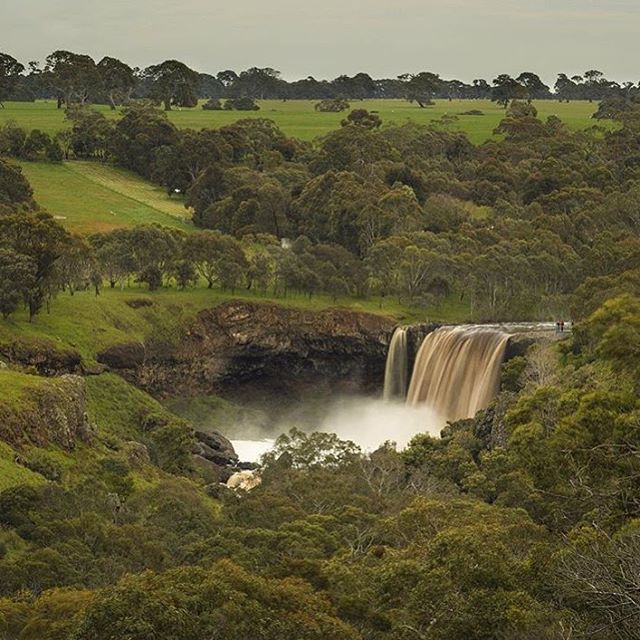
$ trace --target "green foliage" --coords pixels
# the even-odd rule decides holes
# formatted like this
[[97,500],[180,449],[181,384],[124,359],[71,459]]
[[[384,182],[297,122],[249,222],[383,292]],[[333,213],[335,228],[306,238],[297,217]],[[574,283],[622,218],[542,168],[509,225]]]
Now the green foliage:
[[194,442],[192,431],[189,427],[183,424],[168,424],[152,431],[149,437],[150,442],[152,446],[151,451],[152,456],[160,467],[170,473],[186,473],[191,467],[191,453]]
[[306,639],[355,640],[358,636],[356,632],[336,618],[329,604],[303,583],[291,580],[271,580],[252,576],[230,563],[221,563],[208,570],[185,568],[159,576],[149,573],[126,578],[116,586],[104,592],[85,612],[73,637],[77,639],[87,638],[128,637],[141,640],[150,634],[159,639],[183,640],[211,635],[231,640],[254,637],[258,634],[266,640],[276,640],[288,635]]
[[239,97],[237,98],[229,98],[224,102],[223,109],[229,111],[257,111],[261,108],[259,106],[255,101],[255,100],[249,97]]
[[22,174],[20,168],[7,162],[0,158],[0,214],[16,211],[22,208],[32,208],[33,204],[32,196],[33,192],[27,180]]

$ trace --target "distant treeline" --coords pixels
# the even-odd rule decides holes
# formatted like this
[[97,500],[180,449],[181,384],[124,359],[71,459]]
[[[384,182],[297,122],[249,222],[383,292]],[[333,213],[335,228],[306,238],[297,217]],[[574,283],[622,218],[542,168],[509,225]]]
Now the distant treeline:
[[180,61],[170,60],[144,68],[133,67],[113,57],[105,57],[97,62],[87,55],[60,50],[49,55],[43,63],[29,62],[27,67],[6,53],[0,53],[0,101],[32,101],[38,99],[57,99],[59,105],[90,102],[110,105],[113,109],[134,99],[150,99],[170,110],[172,106],[193,107],[202,99],[302,99],[311,100],[344,99],[350,100],[384,98],[406,99],[423,107],[435,99],[490,99],[506,106],[512,100],[602,100],[606,98],[637,95],[640,91],[640,83],[628,82],[620,83],[607,79],[600,70],[588,70],[582,75],[559,74],[554,87],[547,86],[534,72],[523,72],[515,78],[507,74],[500,74],[492,80],[476,79],[469,83],[454,79],[447,80],[432,72],[406,73],[393,78],[376,79],[363,72],[351,76],[341,75],[332,80],[318,80],[311,76],[291,82],[284,80],[276,69],[253,67],[244,71],[225,70],[214,74],[196,72]]
[[66,111],[70,127],[52,138],[40,131],[26,132],[10,122],[0,128],[0,156],[51,161],[63,157],[110,162],[164,187],[170,193],[183,193],[198,231],[189,236],[154,226],[122,230],[86,240],[70,236],[35,205],[31,188],[17,166],[0,159],[0,312],[7,317],[24,302],[33,316],[59,290],[99,289],[105,279],[112,286],[138,280],[153,289],[174,284],[184,288],[202,283],[231,290],[241,287],[282,297],[293,291],[311,295],[391,297],[432,307],[453,294],[471,303],[473,315],[482,321],[557,316],[571,305],[573,317],[586,317],[610,290],[640,291],[640,240],[637,235],[640,195],[640,102],[624,110],[604,100],[598,110],[616,116],[620,125],[611,132],[597,126],[573,133],[555,116],[539,120],[535,105],[514,100],[496,130],[499,138],[476,147],[462,133],[448,130],[448,123],[383,125],[380,117],[361,108],[351,112],[337,129],[312,145],[286,136],[272,121],[261,118],[242,119],[218,129],[177,129],[165,112],[140,102],[125,108],[117,120],[93,109],[74,105]]

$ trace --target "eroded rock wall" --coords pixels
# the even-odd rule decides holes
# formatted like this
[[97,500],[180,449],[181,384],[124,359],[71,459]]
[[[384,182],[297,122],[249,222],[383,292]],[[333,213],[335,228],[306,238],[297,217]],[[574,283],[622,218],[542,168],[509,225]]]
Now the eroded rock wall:
[[232,301],[199,313],[175,345],[164,344],[151,340],[143,345],[136,343],[116,345],[98,354],[98,360],[155,395],[188,395],[216,393],[231,385],[268,385],[271,391],[292,391],[319,384],[344,385],[346,390],[359,391],[376,388],[382,384],[388,342],[394,325],[392,320],[376,315],[340,309],[316,312],[287,308],[272,304]]

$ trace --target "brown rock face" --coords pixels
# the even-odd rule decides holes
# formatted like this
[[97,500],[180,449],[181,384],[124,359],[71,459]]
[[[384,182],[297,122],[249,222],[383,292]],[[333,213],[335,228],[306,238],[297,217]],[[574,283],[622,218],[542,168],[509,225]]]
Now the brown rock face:
[[234,301],[200,312],[176,346],[148,343],[143,354],[131,345],[119,345],[100,355],[100,359],[151,392],[162,395],[187,395],[212,393],[245,385],[270,389],[270,393],[297,391],[303,386],[325,385],[343,385],[345,390],[362,390],[382,382],[387,347],[393,322],[381,316],[344,310],[313,312],[281,307],[277,305]]

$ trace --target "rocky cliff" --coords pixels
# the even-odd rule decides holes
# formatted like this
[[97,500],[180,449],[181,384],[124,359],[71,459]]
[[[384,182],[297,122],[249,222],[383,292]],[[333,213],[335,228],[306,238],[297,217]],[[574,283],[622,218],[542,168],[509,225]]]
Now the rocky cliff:
[[292,392],[317,389],[320,384],[347,391],[360,391],[381,386],[389,337],[395,323],[381,316],[341,309],[315,312],[287,308],[272,304],[232,301],[214,308],[200,312],[185,330],[176,345],[149,340],[146,344],[136,343],[115,345],[97,355],[97,360],[156,395],[187,395],[215,393],[230,387],[259,386],[272,392]]
[[83,378],[73,375],[63,375],[57,378],[41,379],[30,376],[23,376],[22,380],[28,380],[29,384],[19,396],[0,400],[0,439],[14,446],[29,444],[40,446],[54,444],[71,451],[79,440],[89,440],[91,436],[91,429],[87,418],[85,384]]

